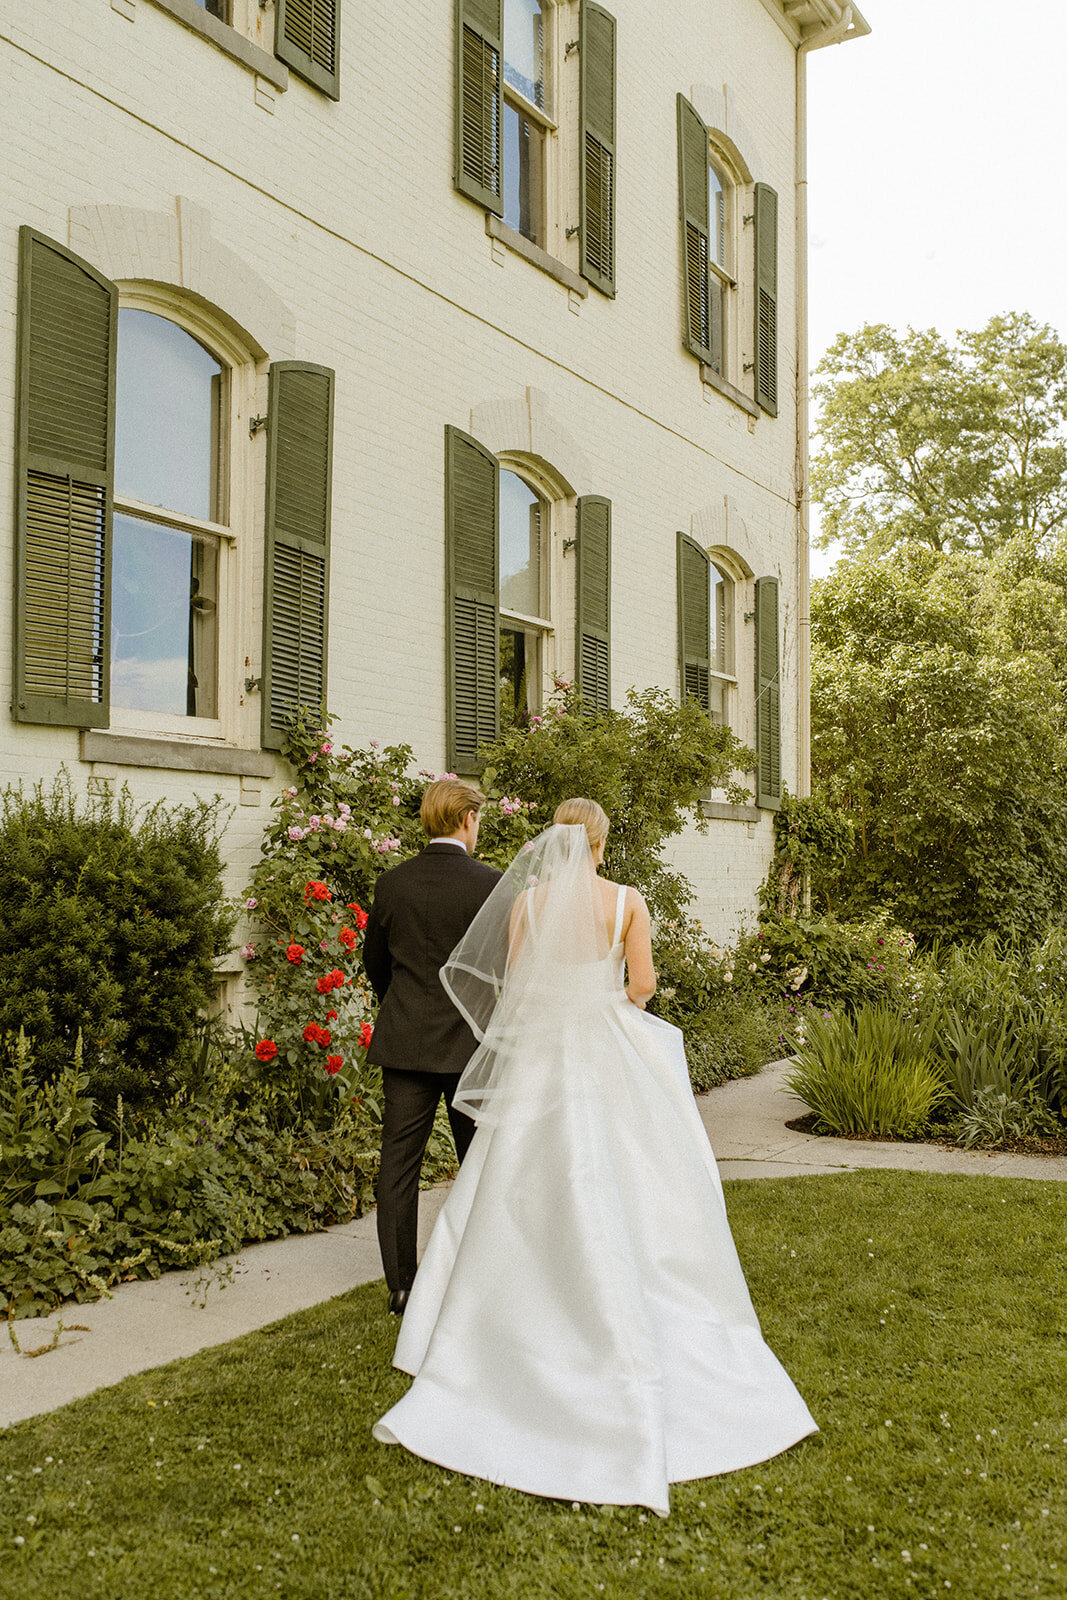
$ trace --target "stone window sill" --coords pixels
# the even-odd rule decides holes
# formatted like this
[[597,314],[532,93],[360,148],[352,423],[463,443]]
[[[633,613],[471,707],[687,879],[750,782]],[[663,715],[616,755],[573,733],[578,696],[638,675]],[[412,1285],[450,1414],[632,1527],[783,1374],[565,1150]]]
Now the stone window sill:
[[122,766],[265,778],[273,778],[275,774],[275,757],[270,753],[175,739],[152,738],[93,730],[83,730],[81,736],[81,761]]
[[761,810],[753,805],[735,805],[712,801],[703,801],[700,808],[707,819],[752,823],[760,821],[762,814]]
[[584,298],[588,296],[589,287],[585,279],[503,222],[494,214],[490,212],[486,214],[486,231],[489,236],[502,242],[512,251],[557,280],[570,290]]
[[289,69],[273,56],[248,40],[236,30],[209,13],[193,0],[150,0],[150,2],[171,15],[184,26],[204,37],[226,54],[269,82],[281,93],[288,89]]
[[700,368],[700,375],[703,383],[717,392],[746,412],[750,417],[759,419],[759,408],[755,401],[724,379],[709,366],[701,361]]

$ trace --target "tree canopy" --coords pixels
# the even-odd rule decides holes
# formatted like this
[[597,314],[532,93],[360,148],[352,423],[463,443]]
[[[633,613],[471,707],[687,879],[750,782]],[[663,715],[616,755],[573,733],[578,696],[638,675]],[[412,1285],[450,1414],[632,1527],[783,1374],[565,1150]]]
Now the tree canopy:
[[812,589],[812,791],[845,813],[854,826],[854,848],[846,861],[814,876],[815,893],[841,916],[887,913],[925,942],[986,934],[1040,938],[1050,922],[1062,920],[1067,891],[1067,708],[1067,593],[1058,556],[1038,553],[1029,538],[1015,537],[990,558],[970,552],[942,553],[918,544],[844,560]]
[[959,332],[953,344],[933,330],[897,332],[883,324],[868,324],[855,333],[839,335],[816,370],[820,445],[812,462],[812,496],[822,509],[820,544],[841,541],[847,553],[880,553],[904,544],[917,544],[936,552],[972,551],[990,556],[1020,534],[1041,551],[1067,526],[1067,348],[1052,329],[1022,312],[993,317],[984,329]]

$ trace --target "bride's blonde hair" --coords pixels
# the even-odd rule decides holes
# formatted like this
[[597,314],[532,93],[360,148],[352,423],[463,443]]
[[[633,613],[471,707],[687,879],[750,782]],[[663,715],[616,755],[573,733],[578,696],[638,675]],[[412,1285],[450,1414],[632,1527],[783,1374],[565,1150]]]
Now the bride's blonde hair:
[[577,825],[585,825],[591,850],[606,841],[610,825],[609,817],[600,805],[594,800],[575,796],[564,801],[557,807],[553,819],[554,824]]

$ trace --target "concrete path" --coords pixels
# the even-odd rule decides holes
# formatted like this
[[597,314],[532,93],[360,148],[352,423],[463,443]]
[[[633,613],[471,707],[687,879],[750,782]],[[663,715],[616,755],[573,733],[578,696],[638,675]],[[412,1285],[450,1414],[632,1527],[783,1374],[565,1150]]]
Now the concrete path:
[[[119,1285],[110,1299],[87,1305],[70,1305],[46,1318],[16,1321],[13,1331],[24,1352],[49,1344],[60,1322],[64,1329],[55,1348],[33,1359],[17,1355],[11,1341],[0,1327],[0,1427],[45,1412],[129,1376],[232,1339],[382,1276],[373,1214],[326,1231],[253,1245],[217,1265],[211,1274],[174,1270],[158,1280]],[[806,1108],[780,1090],[788,1064],[776,1063],[756,1077],[726,1084],[697,1100],[724,1179],[800,1176],[882,1167],[922,1171],[1067,1180],[1067,1159],[972,1153],[925,1145],[827,1139],[793,1132],[784,1125]],[[421,1194],[419,1246],[423,1245],[448,1189],[445,1184]],[[221,1286],[217,1278],[230,1268],[233,1274]]]

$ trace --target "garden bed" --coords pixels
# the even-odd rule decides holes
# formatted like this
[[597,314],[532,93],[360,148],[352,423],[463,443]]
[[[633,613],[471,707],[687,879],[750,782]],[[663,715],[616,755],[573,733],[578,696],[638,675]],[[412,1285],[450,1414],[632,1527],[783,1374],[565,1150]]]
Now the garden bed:
[[[862,1142],[878,1142],[923,1143],[956,1150],[963,1148],[960,1144],[945,1135],[932,1132],[914,1135],[906,1139],[884,1134],[847,1132],[831,1133],[819,1126],[820,1120],[818,1113],[810,1111],[801,1116],[789,1120],[784,1124],[789,1130],[824,1137],[840,1137]],[[1004,1141],[997,1144],[981,1147],[981,1153],[1005,1153],[1062,1157],[1067,1157],[1067,1131],[1061,1137],[1035,1136]]]

